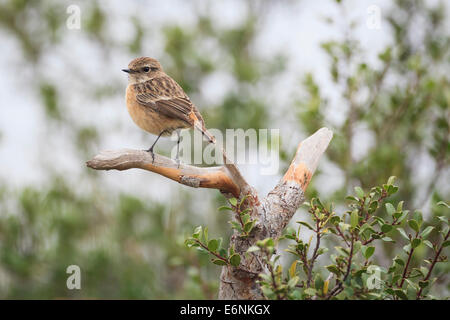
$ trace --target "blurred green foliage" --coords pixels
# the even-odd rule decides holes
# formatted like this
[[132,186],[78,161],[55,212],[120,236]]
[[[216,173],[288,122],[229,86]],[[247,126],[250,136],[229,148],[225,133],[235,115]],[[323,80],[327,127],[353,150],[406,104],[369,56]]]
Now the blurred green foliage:
[[[219,268],[208,263],[208,254],[185,249],[183,236],[203,219],[197,212],[200,207],[184,188],[171,204],[156,202],[148,197],[139,198],[129,194],[122,194],[103,184],[97,173],[84,169],[80,175],[58,175],[45,166],[46,179],[39,184],[14,188],[5,180],[0,180],[0,298],[129,298],[146,299],[177,298],[216,298]],[[329,114],[331,98],[325,97],[313,74],[299,75],[304,96],[296,101],[293,94],[290,102],[291,108],[298,116],[298,124],[308,135],[325,125],[333,129],[335,136],[327,152],[328,159],[340,169],[345,177],[344,185],[327,199],[341,205],[347,192],[357,185],[367,188],[380,184],[391,175],[398,175],[401,188],[392,201],[405,200],[405,206],[421,206],[427,199],[434,203],[449,197],[435,188],[435,183],[448,167],[449,146],[449,34],[445,27],[446,11],[441,4],[432,8],[423,1],[397,1],[386,19],[394,36],[394,42],[380,53],[377,67],[368,64],[351,27],[341,32],[347,36],[343,42],[333,40],[323,44],[323,49],[330,58],[330,76],[342,98],[345,120],[341,125],[331,124]],[[194,4],[189,5],[196,19],[188,24],[169,22],[162,25],[149,24],[138,12],[127,17],[131,26],[130,38],[118,40],[110,28],[115,22],[108,7],[99,1],[80,1],[83,25],[76,36],[108,64],[113,54],[132,58],[139,55],[148,55],[146,41],[161,34],[163,54],[160,59],[168,74],[174,77],[200,107],[209,128],[264,128],[272,126],[271,106],[265,93],[286,70],[287,57],[275,48],[271,59],[262,59],[254,44],[261,31],[261,25],[270,15],[271,1],[243,1],[247,10],[241,22],[229,27],[216,25],[208,8],[201,10]],[[68,72],[52,79],[46,71],[44,62],[67,49],[66,9],[74,1],[43,1],[5,0],[0,2],[0,31],[22,49],[21,68],[31,72],[24,84],[36,92],[39,99],[38,105],[45,117],[48,143],[64,129],[71,140],[64,142],[73,147],[81,167],[105,140],[106,133],[79,117],[67,100],[67,78],[78,85],[69,90],[94,102],[123,95],[123,86],[114,78],[107,84],[96,83],[78,67],[85,62],[61,58]],[[231,75],[233,85],[224,89],[223,99],[206,106],[201,88],[215,72]],[[435,167],[431,181],[426,187],[413,179],[416,171],[413,160],[424,153],[433,160]],[[361,127],[370,132],[374,142],[363,158],[354,158],[355,140]],[[215,212],[207,212],[210,227],[226,240],[231,232],[225,228],[227,217]],[[68,290],[66,268],[72,264],[80,265],[82,273],[82,290]],[[436,296],[449,290],[446,278],[435,285]],[[423,33],[411,33],[416,19],[423,19]],[[215,208],[225,202],[218,193],[208,206]],[[438,207],[432,206],[430,221],[435,216],[445,214]],[[294,150],[280,150],[286,163]],[[318,191],[312,184],[306,196],[316,195]],[[294,2],[285,1],[282,5],[293,6]],[[389,248],[383,254],[391,258]]]
[[[304,79],[306,99],[297,102],[297,114],[304,128],[311,134],[324,123],[333,128],[335,135],[327,154],[330,160],[342,170],[345,176],[345,182],[332,198],[336,200],[341,199],[353,186],[358,185],[368,188],[380,184],[391,175],[401,177],[401,190],[397,197],[410,205],[423,206],[433,191],[438,199],[443,200],[449,194],[440,194],[434,187],[441,174],[448,168],[450,156],[449,127],[450,80],[448,76],[450,53],[450,35],[445,26],[445,10],[442,3],[435,7],[427,7],[424,1],[396,1],[386,20],[394,36],[394,43],[385,48],[379,55],[378,67],[367,64],[367,53],[363,52],[353,34],[354,24],[350,21],[343,41],[329,41],[321,45],[330,60],[330,76],[334,84],[334,88],[340,95],[346,117],[341,125],[330,124],[329,110],[331,99],[320,92],[320,88],[311,74],[307,74]],[[429,156],[436,168],[428,185],[419,185],[414,179],[418,170],[414,161],[425,155]],[[356,157],[354,152],[360,142],[358,138],[362,132],[371,137],[370,148],[363,156]],[[419,20],[423,22],[420,34],[417,23]]]

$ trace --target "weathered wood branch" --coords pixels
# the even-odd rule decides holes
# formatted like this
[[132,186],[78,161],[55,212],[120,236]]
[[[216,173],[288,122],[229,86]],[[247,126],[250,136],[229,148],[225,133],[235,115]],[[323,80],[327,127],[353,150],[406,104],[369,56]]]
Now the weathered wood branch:
[[224,193],[229,193],[236,197],[240,196],[240,188],[238,183],[234,182],[233,177],[224,166],[212,167],[199,167],[188,165],[182,163],[178,164],[172,159],[154,153],[154,162],[151,154],[145,151],[141,150],[121,149],[123,150],[114,150],[103,151],[92,159],[86,162],[88,167],[98,170],[109,170],[113,169],[120,170],[126,170],[136,168],[147,170],[161,175],[185,185],[196,188],[210,188],[217,189]]
[[262,299],[263,295],[257,283],[257,274],[264,271],[266,267],[262,262],[262,258],[258,252],[247,255],[246,250],[257,241],[270,237],[275,239],[279,238],[282,232],[304,199],[304,193],[317,167],[319,160],[332,138],[332,132],[326,128],[322,128],[299,144],[296,154],[287,172],[274,189],[261,201],[255,189],[248,184],[242,176],[235,164],[229,161],[223,150],[224,165],[215,167],[199,167],[183,164],[178,164],[173,160],[154,153],[154,162],[149,152],[129,149],[102,152],[86,163],[88,167],[98,170],[126,170],[134,168],[139,168],[157,173],[187,186],[218,189],[228,197],[242,198],[247,196],[244,206],[251,209],[250,215],[258,220],[249,237],[243,238],[237,233],[233,234],[230,243],[241,256],[241,268],[234,268],[230,266],[223,266],[219,294],[219,299]]
[[326,149],[332,138],[332,131],[326,128],[322,128],[299,144],[296,154],[284,176],[274,189],[263,200],[261,204],[257,203],[248,204],[253,208],[253,217],[257,218],[259,222],[253,230],[250,237],[243,239],[236,234],[232,236],[230,245],[234,245],[236,252],[241,255],[241,268],[251,272],[243,272],[234,268],[226,266],[222,268],[219,299],[264,299],[259,286],[256,282],[258,280],[254,273],[264,272],[266,266],[261,263],[263,259],[260,253],[245,254],[248,248],[259,240],[269,237],[276,239],[280,237],[283,230],[304,200],[304,193],[317,167],[319,160]]
[[266,223],[272,227],[271,237],[278,238],[281,233],[304,200],[304,193],[318,165],[319,160],[321,156],[325,151],[332,138],[332,131],[326,128],[322,128],[312,135],[303,141],[298,145],[296,154],[284,176],[274,189],[270,192],[264,200],[263,204],[266,215]]

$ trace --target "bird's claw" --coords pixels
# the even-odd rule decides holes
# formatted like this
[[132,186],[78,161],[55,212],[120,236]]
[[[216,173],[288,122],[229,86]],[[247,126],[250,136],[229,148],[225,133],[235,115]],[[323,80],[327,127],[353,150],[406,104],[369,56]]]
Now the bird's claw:
[[152,162],[150,163],[154,164],[154,160],[155,160],[154,154],[152,148],[145,150],[146,152],[150,153],[150,154],[152,158]]

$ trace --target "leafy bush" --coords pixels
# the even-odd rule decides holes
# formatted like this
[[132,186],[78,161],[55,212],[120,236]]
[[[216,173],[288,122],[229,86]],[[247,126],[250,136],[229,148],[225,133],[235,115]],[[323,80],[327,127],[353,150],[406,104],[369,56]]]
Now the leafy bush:
[[[266,272],[259,274],[259,282],[264,296],[269,299],[436,299],[429,291],[438,279],[436,272],[437,263],[447,261],[444,250],[450,243],[448,217],[441,215],[436,217],[432,224],[424,222],[421,211],[411,211],[403,209],[403,200],[395,205],[387,200],[398,191],[398,186],[394,185],[395,177],[391,177],[386,184],[372,188],[369,192],[365,192],[359,187],[355,187],[355,195],[347,196],[348,210],[341,214],[335,211],[333,204],[326,206],[317,198],[313,198],[307,205],[311,221],[297,221],[298,226],[297,231],[289,226],[279,241],[289,241],[286,252],[293,256],[294,260],[286,272],[279,261],[281,256],[276,253],[277,241],[270,238],[259,241],[247,250],[247,254],[257,251],[262,251],[267,267]],[[207,228],[198,227],[192,236],[186,240],[186,244],[213,255],[212,262],[218,265],[227,265],[239,268],[240,257],[231,248],[227,251],[221,247],[222,239],[208,239]],[[241,214],[236,199],[231,199],[232,207],[228,209],[235,211],[237,221],[231,222],[239,237],[247,237],[248,233],[242,233],[239,221]],[[388,260],[381,253],[385,252],[382,247],[391,245],[395,255]],[[312,234],[307,242],[303,240],[303,229]],[[449,205],[443,202],[438,202],[448,213]],[[404,245],[401,249],[396,245],[397,241]],[[416,255],[424,258],[414,261]],[[331,251],[329,244],[336,244]]]

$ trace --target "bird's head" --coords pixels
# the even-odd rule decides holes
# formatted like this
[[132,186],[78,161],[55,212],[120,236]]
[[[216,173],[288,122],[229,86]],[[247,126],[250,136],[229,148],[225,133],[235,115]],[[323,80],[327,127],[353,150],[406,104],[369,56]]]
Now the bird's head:
[[130,62],[127,69],[123,69],[121,70],[129,74],[129,83],[137,83],[144,82],[153,78],[157,76],[158,74],[163,72],[162,66],[156,59],[148,57],[142,57],[134,59]]

